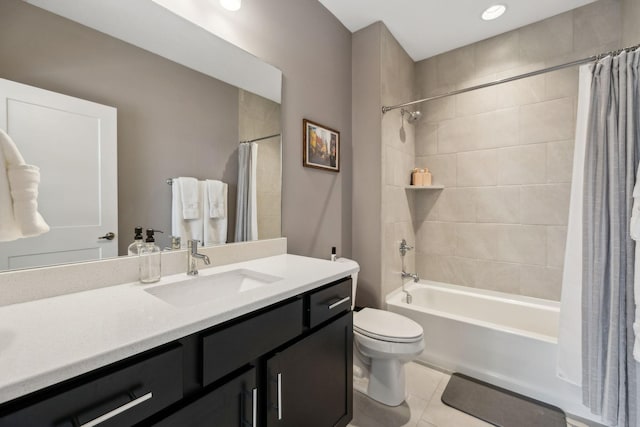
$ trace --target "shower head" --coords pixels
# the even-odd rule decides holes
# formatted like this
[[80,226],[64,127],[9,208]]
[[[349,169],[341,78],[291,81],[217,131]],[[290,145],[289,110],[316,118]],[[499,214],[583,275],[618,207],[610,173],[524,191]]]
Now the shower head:
[[413,112],[403,109],[401,111],[402,118],[406,113],[407,115],[407,122],[412,124],[416,122],[421,119],[422,115],[423,114],[419,111],[413,111]]

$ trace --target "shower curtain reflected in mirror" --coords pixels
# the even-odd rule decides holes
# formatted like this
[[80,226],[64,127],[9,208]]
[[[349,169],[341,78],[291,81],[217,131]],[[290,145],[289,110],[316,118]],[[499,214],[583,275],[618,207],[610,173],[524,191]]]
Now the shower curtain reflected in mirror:
[[257,172],[258,144],[254,142],[248,143],[243,142],[239,145],[238,154],[238,179],[235,242],[258,240],[257,202],[257,181],[256,176]]

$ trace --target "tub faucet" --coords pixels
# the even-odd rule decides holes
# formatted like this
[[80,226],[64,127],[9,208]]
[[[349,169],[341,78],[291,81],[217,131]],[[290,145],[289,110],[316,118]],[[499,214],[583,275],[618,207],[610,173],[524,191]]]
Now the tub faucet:
[[197,252],[198,244],[199,240],[188,240],[187,265],[187,275],[194,276],[198,275],[197,263],[197,259],[202,259],[206,265],[210,265],[210,260],[208,256]]
[[403,270],[401,274],[403,279],[408,278],[412,278],[415,283],[416,283],[420,280],[417,274],[408,273]]
[[408,245],[407,241],[403,238],[401,241],[399,249],[402,257],[403,257],[406,255],[407,251],[414,249],[413,247]]

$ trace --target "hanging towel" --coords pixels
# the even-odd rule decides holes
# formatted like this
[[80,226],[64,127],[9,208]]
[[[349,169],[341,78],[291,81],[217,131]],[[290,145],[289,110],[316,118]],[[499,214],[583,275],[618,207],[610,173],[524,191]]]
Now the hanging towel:
[[40,181],[39,167],[27,165],[12,139],[0,128],[0,241],[11,241],[20,238],[36,236],[48,232],[50,228],[37,210],[38,185]]
[[206,180],[206,189],[208,202],[204,202],[205,210],[205,217],[210,218],[226,218],[227,212],[227,184],[217,180]]
[[19,166],[11,166],[8,170],[9,184],[11,188],[11,196],[13,200],[13,205],[14,217],[23,237],[30,237],[39,235],[47,232],[51,230],[38,211],[38,205],[37,201],[38,193],[38,186],[40,182],[40,173],[38,167],[30,165],[21,165]]
[[[186,177],[181,177],[177,179],[177,183],[180,188],[183,214],[183,218],[187,220],[196,219],[200,218],[201,214],[201,209],[200,204],[201,198],[199,182],[196,178]],[[174,186],[176,183],[174,180]]]
[[[204,187],[204,197],[203,204],[204,210],[203,214],[204,220],[204,245],[207,246],[227,243],[227,223],[228,225],[227,210],[228,184],[218,181],[208,180],[202,183]],[[212,192],[215,195],[217,203],[215,203],[220,212],[216,212],[217,217],[213,217],[211,213],[211,207],[213,204],[211,201]],[[216,191],[211,191],[210,183],[216,183]]]
[[[182,187],[179,183],[182,178],[177,178],[173,180],[172,191],[172,235],[181,238],[181,246],[186,248],[188,240],[194,239],[203,241],[203,225],[202,216],[199,212],[197,219],[188,219],[184,217]],[[198,206],[201,206],[202,194],[200,184],[196,179],[197,197]]]
[[633,329],[635,337],[633,351],[633,356],[636,361],[640,363],[640,244],[638,243],[640,240],[640,166],[639,164],[637,172],[633,195],[632,215],[630,221],[630,234],[635,243],[634,274],[634,282],[635,316],[633,323]]

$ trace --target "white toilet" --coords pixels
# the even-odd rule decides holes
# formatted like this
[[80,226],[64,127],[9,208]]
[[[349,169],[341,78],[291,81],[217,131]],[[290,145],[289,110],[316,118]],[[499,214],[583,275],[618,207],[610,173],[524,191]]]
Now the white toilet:
[[354,313],[354,371],[369,380],[366,389],[358,389],[360,382],[355,381],[355,388],[377,401],[390,406],[399,406],[406,398],[405,371],[404,365],[419,355],[424,350],[423,328],[417,323],[401,315],[387,311],[369,308],[365,308],[360,311]]
[[[418,323],[404,316],[387,311],[370,308],[365,308],[358,312],[354,312],[354,376],[354,389],[363,393],[375,400],[389,406],[399,406],[406,398],[405,371],[404,365],[417,357],[424,349],[423,329]],[[357,274],[353,274],[352,294],[354,302],[357,286]],[[341,262],[354,262],[346,259],[340,259]]]

